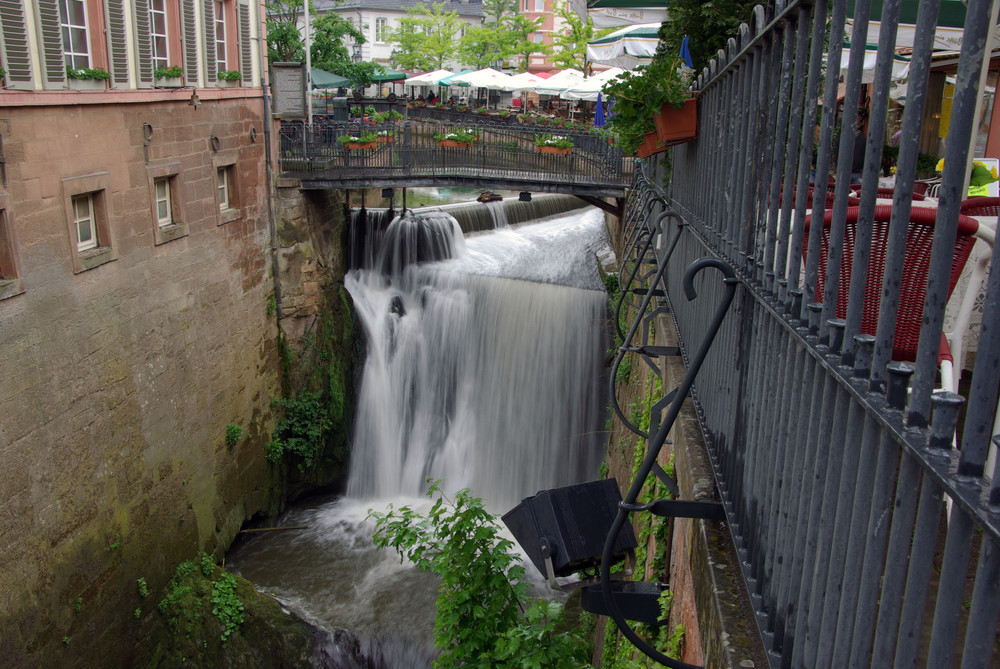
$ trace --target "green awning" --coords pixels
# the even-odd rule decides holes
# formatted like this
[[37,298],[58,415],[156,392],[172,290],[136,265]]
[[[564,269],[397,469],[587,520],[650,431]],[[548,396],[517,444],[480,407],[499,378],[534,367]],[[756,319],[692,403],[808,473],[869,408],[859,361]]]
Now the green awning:
[[372,80],[376,82],[399,81],[406,79],[409,75],[405,73],[382,65],[383,71],[382,73],[373,75]]
[[667,7],[669,3],[665,0],[587,0],[587,8],[620,8],[624,7],[647,8],[658,8],[662,9]]
[[345,87],[349,87],[352,85],[350,80],[344,77],[316,68],[311,68],[312,87],[316,89],[321,89]]

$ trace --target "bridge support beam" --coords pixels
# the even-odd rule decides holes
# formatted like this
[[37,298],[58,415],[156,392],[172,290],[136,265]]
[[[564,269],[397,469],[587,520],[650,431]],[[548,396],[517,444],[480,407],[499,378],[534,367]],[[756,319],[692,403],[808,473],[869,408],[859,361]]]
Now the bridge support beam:
[[589,195],[585,195],[574,193],[576,197],[607,212],[612,214],[621,220],[623,216],[624,198],[618,197],[614,197],[615,203],[612,204],[603,199]]

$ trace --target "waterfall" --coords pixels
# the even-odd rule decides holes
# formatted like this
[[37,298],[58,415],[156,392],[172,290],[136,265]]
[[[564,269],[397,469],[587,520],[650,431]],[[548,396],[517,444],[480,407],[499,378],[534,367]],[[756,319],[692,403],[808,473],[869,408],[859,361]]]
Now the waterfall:
[[[459,252],[449,261],[395,264],[378,262],[390,272],[351,271],[345,281],[367,336],[368,350],[358,397],[347,495],[366,499],[419,495],[427,478],[443,478],[447,489],[469,488],[501,510],[540,489],[593,479],[601,458],[604,416],[603,369],[606,296],[598,276],[595,255],[607,244],[600,213],[592,211],[514,230],[502,230],[461,241],[461,232],[452,226]],[[439,223],[429,222],[435,236],[446,229]],[[423,216],[414,216],[411,225],[423,224]],[[423,238],[412,231],[407,239]],[[399,258],[398,249],[387,253]]]

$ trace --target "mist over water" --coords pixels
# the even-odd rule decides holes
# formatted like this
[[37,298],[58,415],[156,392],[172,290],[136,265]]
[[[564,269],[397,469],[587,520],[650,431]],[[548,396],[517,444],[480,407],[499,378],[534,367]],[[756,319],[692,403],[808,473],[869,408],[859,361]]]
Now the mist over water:
[[476,235],[447,244],[455,257],[434,262],[374,264],[389,271],[352,270],[345,279],[366,337],[367,352],[358,393],[347,495],[341,499],[301,507],[284,516],[282,524],[308,527],[261,536],[230,555],[230,565],[261,588],[327,629],[342,628],[364,637],[401,636],[424,651],[431,646],[436,582],[401,562],[393,552],[378,553],[372,548],[367,509],[384,510],[389,504],[428,508],[426,479],[443,479],[446,492],[469,487],[495,513],[503,513],[538,490],[594,479],[603,456],[606,395],[605,368],[607,298],[598,271],[598,262],[610,255],[601,211],[585,209],[538,223]]

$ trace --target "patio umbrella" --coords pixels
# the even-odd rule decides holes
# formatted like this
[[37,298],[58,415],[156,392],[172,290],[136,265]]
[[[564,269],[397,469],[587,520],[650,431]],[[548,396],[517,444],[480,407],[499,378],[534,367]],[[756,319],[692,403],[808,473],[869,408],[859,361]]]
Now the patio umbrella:
[[437,81],[437,85],[442,86],[459,86],[468,87],[469,83],[463,83],[459,81],[455,81],[456,78],[472,73],[472,70],[461,70],[463,71],[443,77]]
[[680,52],[680,57],[688,68],[693,68],[693,63],[689,48],[689,36],[685,35],[682,41]]
[[560,93],[559,97],[568,100],[577,100],[596,101],[598,96],[602,91],[604,86],[624,73],[626,71],[618,67],[609,69],[587,79],[585,83],[564,91]]
[[371,79],[375,82],[404,81],[407,77],[406,73],[390,68],[382,66],[382,72],[373,75]]
[[484,68],[484,69],[457,75],[451,79],[451,83],[456,84],[466,84],[474,87],[485,88],[491,90],[510,90],[507,86],[512,77],[491,68]]
[[513,91],[519,91],[536,90],[537,87],[546,83],[546,79],[540,76],[528,72],[524,72],[516,75],[510,76],[505,88],[502,90]]
[[581,71],[570,68],[558,72],[549,77],[544,83],[535,87],[535,92],[544,95],[557,95],[566,90],[584,84],[586,79]]
[[405,79],[404,85],[430,86],[437,85],[441,79],[452,76],[454,73],[448,70],[442,69],[428,72]]
[[597,97],[594,120],[594,127],[603,127],[606,122],[602,97],[602,94],[599,92]]
[[[960,51],[961,47],[967,10],[966,3],[961,0],[941,0],[933,49],[940,51]],[[899,47],[912,47],[915,34],[915,28],[918,6],[918,2],[903,2],[901,9],[895,45]],[[872,0],[866,41],[877,45],[881,21],[883,0]],[[853,18],[855,9],[855,0],[849,0],[847,7],[848,16]],[[849,17],[846,30],[848,40],[853,30],[853,19]],[[1000,36],[1000,26],[995,26],[994,31],[994,44]]]
[[352,82],[348,78],[313,67],[311,70],[311,75],[312,87],[318,89],[326,89],[352,86]]
[[659,42],[658,32],[660,27],[658,22],[628,26],[613,32],[604,37],[588,42],[586,51],[587,59],[594,62],[610,64],[628,69],[632,69],[650,63]]

